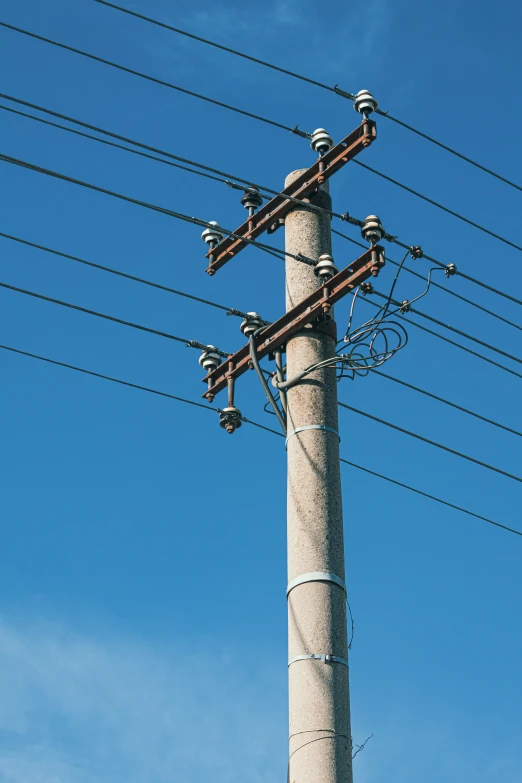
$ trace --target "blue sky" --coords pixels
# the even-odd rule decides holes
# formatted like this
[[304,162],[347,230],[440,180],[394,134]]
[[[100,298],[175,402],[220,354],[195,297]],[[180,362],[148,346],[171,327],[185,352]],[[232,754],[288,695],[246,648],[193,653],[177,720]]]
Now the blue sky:
[[[247,426],[228,438],[213,414],[2,352],[2,508],[0,662],[0,783],[175,783],[184,779],[276,783],[286,775],[287,731],[285,561],[285,454],[278,439]],[[521,759],[520,543],[515,537],[345,466],[343,470],[348,587],[356,625],[351,672],[354,741],[375,735],[353,765],[358,783],[440,783],[519,783]],[[482,7],[468,1],[416,4],[375,0],[354,7],[332,0],[327,11],[310,0],[271,0],[261,3],[127,1],[129,7],[353,92],[370,88],[384,108],[520,183],[518,80],[520,8],[510,1]],[[1,29],[2,91],[277,188],[289,171],[314,161],[306,140]],[[284,307],[283,267],[276,259],[251,248],[212,278],[206,277],[201,229],[4,163],[0,230],[273,319]],[[337,141],[359,122],[349,101],[132,19],[88,0],[5,3],[1,19],[307,131],[325,126]],[[196,400],[203,391],[196,350],[0,289],[0,342]],[[231,227],[244,220],[238,193],[221,185],[1,112],[2,152],[150,202]],[[1,239],[1,281],[231,350],[243,344],[237,320],[212,309]],[[354,166],[346,166],[331,184],[335,210],[382,217],[386,230],[477,277],[519,295],[522,278],[518,253]],[[344,411],[340,412],[343,457],[521,529],[517,484]],[[517,242],[521,194],[380,118],[378,141],[360,159]],[[386,367],[394,375],[520,429],[520,380],[412,328],[408,347]],[[522,467],[516,438],[376,376],[340,386],[340,399],[515,473]],[[438,291],[422,302],[425,311],[514,354],[520,353],[516,331]],[[239,384],[237,402],[244,415],[273,426],[257,383],[249,374]],[[517,306],[455,277],[447,285],[520,323]],[[334,241],[334,256],[341,267],[358,254],[348,243]],[[418,294],[417,281],[402,277],[399,299]],[[393,269],[386,267],[378,283],[388,287]]]

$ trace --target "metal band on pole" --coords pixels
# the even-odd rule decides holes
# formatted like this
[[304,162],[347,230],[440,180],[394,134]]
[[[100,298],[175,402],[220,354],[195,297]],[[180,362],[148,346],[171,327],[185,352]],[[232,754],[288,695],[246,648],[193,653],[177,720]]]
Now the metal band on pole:
[[331,427],[325,425],[319,424],[309,425],[296,428],[285,440],[285,447],[286,447],[290,438],[295,435],[301,432],[309,430],[321,430],[333,433],[338,437],[339,441],[341,440],[339,433]]
[[287,599],[291,590],[300,585],[309,582],[327,582],[332,583],[338,586],[346,593],[346,586],[344,581],[335,574],[327,572],[311,572],[309,573],[305,573],[298,576],[289,583],[287,587]]
[[288,662],[288,666],[298,661],[307,660],[319,660],[326,664],[334,663],[338,663],[349,667],[349,663],[346,659],[336,656],[328,654],[304,654],[295,657]]

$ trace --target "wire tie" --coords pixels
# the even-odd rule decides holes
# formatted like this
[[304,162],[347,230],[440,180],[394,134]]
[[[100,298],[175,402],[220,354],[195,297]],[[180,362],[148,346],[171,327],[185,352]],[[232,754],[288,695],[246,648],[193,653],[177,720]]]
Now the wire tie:
[[285,440],[285,447],[287,447],[288,442],[291,437],[301,432],[309,430],[321,430],[333,433],[337,436],[340,443],[341,439],[339,433],[333,428],[326,425],[318,424],[313,425],[308,425],[296,428]]
[[329,582],[338,586],[346,593],[346,587],[345,583],[341,578],[334,574],[329,572],[310,572],[299,575],[288,584],[286,593],[288,598],[289,593],[296,587],[302,584],[313,582]]

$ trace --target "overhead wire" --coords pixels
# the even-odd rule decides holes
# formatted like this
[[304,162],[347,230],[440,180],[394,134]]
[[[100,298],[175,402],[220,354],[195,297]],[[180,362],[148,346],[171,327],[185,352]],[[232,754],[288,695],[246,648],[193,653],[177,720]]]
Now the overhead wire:
[[356,159],[352,159],[355,164],[369,171],[426,202],[451,215],[482,232],[513,248],[522,252],[522,246],[511,241],[480,224],[443,205],[431,198],[426,196],[393,178]]
[[[195,340],[189,339],[141,325],[136,323],[90,309],[32,291],[15,286],[4,282],[0,282],[0,288],[12,291],[83,313],[125,326],[182,343],[189,347],[193,347],[201,350],[205,350],[210,346]],[[216,350],[222,358],[227,358],[229,354],[218,349]]]
[[236,113],[265,123],[309,139],[310,134],[300,130],[297,125],[292,127],[233,106],[164,80],[136,70],[74,47],[37,34],[10,24],[0,21],[0,26],[40,41],[71,52],[100,63],[160,85],[220,107]]
[[[94,0],[99,3],[162,28],[192,39],[271,69],[336,94],[353,102],[357,98],[355,94],[342,89],[337,84],[333,87],[324,83],[252,56],[238,50],[217,43],[211,40],[202,37],[131,10],[106,0]],[[384,117],[430,142],[508,185],[522,192],[521,186],[463,154],[403,121],[393,116],[387,111],[377,108],[376,113]]]
[[373,369],[372,373],[380,376],[433,399],[473,417],[517,436],[522,437],[522,432],[507,426],[475,412],[456,403],[450,401],[440,396],[400,379],[386,373],[379,369]]
[[210,300],[157,283],[141,277],[137,276],[73,255],[18,237],[0,231],[0,237],[37,249],[56,256],[77,262],[86,266],[90,267],[161,290],[165,292],[180,296],[221,310],[230,315],[236,315],[243,318],[247,318],[247,313],[237,309],[228,307]]
[[440,449],[499,474],[516,481],[522,483],[522,477],[510,473],[490,464],[446,446],[435,441],[380,418],[367,412],[361,410],[342,402],[338,402],[340,406],[357,414],[381,424],[435,447]]
[[[38,360],[48,364],[72,370],[83,374],[112,382],[119,385],[150,393],[154,395],[188,404],[207,411],[220,412],[220,408],[213,408],[208,405],[164,392],[73,365],[9,346],[0,344],[0,349],[11,353]],[[445,500],[379,473],[345,459],[341,458],[342,463],[427,498],[472,517],[519,536],[522,536],[522,532]],[[284,437],[283,433],[260,424],[245,417],[241,417],[242,421],[279,437]]]
[[[465,297],[449,288],[432,281],[432,286],[460,300],[497,319],[521,331],[522,331],[522,326],[506,318],[495,311],[490,310],[476,302]],[[338,236],[362,248],[366,247],[363,243],[337,230],[332,228],[331,231]],[[404,271],[423,280],[427,279],[425,276],[405,266]],[[399,265],[397,261],[387,257],[386,262],[395,266]],[[457,276],[461,273],[457,271]]]
[[[295,203],[305,206],[309,209],[326,213],[357,226],[362,226],[363,221],[352,217],[347,213],[338,213],[287,195],[276,190],[199,163],[137,141],[38,105],[0,92],[0,97],[32,108],[42,112],[120,140],[132,145],[155,152],[161,155],[217,175],[213,177],[208,172],[207,178],[216,181],[220,181],[228,186],[243,189],[239,183],[258,188],[264,198],[269,198],[266,193],[282,196]],[[59,124],[50,122],[38,117],[0,105],[0,109],[31,119],[86,138],[139,155],[137,151],[88,134],[79,132]],[[457,274],[473,283],[501,296],[522,305],[522,301],[483,282],[459,270]],[[493,312],[469,300],[466,300],[480,309],[520,329],[521,327]],[[399,241],[396,237],[387,234],[385,238],[408,250],[409,246]],[[206,176],[199,172],[181,165],[176,165],[175,167],[188,172]],[[142,154],[143,157],[167,164],[168,162],[151,155]],[[425,254],[425,258],[442,267],[447,265]],[[360,244],[346,235],[333,229],[335,233],[356,244]],[[512,245],[508,239],[498,236],[500,240]],[[377,174],[382,175],[377,170],[371,169]],[[438,285],[443,290],[450,290]],[[363,166],[359,161],[353,161]]]
[[[227,314],[237,315],[243,318],[247,318],[247,313],[194,295],[133,275],[54,249],[0,231],[0,237],[40,250],[53,255],[77,262],[96,269],[106,272],[176,295],[219,309]],[[479,414],[441,397],[388,374],[375,368],[374,373],[432,398],[501,429],[522,437],[522,433],[514,429]],[[267,371],[270,378],[273,374]]]
[[287,251],[281,250],[245,237],[240,236],[222,226],[216,226],[207,221],[197,218],[115,192],[105,188],[39,166],[35,164],[0,153],[0,160],[15,165],[73,184],[137,205],[180,220],[189,223],[203,227],[217,228],[232,238],[240,239],[246,243],[254,246],[280,259],[289,256],[300,262],[314,265],[314,261],[301,256],[291,254]]

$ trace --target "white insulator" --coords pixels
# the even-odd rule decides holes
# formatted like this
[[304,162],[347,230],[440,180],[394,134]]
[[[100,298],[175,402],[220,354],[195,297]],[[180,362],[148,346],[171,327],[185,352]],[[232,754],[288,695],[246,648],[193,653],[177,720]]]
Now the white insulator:
[[219,224],[215,221],[210,221],[209,226],[202,232],[201,237],[206,243],[213,246],[219,243],[223,240],[223,235],[219,229]]
[[209,345],[207,349],[203,351],[198,361],[200,365],[204,368],[206,372],[210,372],[220,366],[222,360],[217,348],[214,346]]
[[315,266],[314,271],[315,275],[320,278],[329,279],[337,274],[338,270],[334,263],[332,256],[328,254],[322,254],[319,258]]
[[377,109],[378,104],[372,94],[367,90],[362,90],[357,93],[354,102],[354,109],[360,113],[367,116]]
[[375,215],[370,215],[365,220],[361,229],[361,236],[373,245],[384,237],[386,232],[379,218]]
[[334,141],[324,128],[319,128],[314,131],[311,138],[311,148],[319,154],[322,155],[326,154],[334,145]]
[[264,326],[264,321],[258,313],[254,312],[249,312],[246,319],[242,322],[240,327],[241,331],[246,337],[250,337],[250,335],[255,333],[259,329]]

